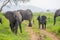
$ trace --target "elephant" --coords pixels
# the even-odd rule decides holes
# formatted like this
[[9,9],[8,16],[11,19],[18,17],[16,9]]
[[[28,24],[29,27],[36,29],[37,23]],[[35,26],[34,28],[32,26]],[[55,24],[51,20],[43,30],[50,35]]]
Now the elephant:
[[54,15],[54,26],[56,22],[56,17],[60,16],[60,9],[56,10],[56,11]]
[[22,21],[27,20],[29,21],[29,27],[33,26],[32,25],[31,21],[33,16],[33,14],[31,10],[29,9],[25,9],[27,10],[18,10],[17,9],[18,13],[19,11],[22,16]]
[[2,18],[0,16],[0,22],[2,25]]
[[40,14],[37,18],[39,24],[39,28],[40,28],[40,24],[42,24],[42,29],[46,29],[46,21],[47,17],[43,15],[44,16],[40,16]]
[[22,26],[21,28],[22,17],[20,13],[16,11],[8,11],[5,13],[5,17],[9,20],[10,24],[11,31],[16,34],[17,34],[18,26],[19,26],[21,34],[22,32]]

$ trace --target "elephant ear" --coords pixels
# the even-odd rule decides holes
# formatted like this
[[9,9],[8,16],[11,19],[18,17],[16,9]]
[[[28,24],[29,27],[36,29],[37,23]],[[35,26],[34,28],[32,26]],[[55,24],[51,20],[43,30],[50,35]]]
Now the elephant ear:
[[41,19],[40,14],[37,18],[37,20],[40,20]]
[[20,12],[16,11],[15,10],[14,16],[16,20],[20,22],[22,19],[22,15],[21,17]]
[[9,11],[5,13],[5,17],[9,19],[9,18],[13,17],[14,13],[13,15],[13,12]]
[[18,21],[22,21],[22,16],[20,12],[17,12]]

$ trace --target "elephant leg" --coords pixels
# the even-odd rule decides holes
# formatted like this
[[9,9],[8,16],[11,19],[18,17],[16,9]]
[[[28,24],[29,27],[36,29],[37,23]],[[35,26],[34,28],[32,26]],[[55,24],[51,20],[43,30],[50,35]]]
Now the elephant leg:
[[1,22],[2,25],[2,18],[0,22]]
[[54,26],[56,22],[56,16],[54,16]]
[[44,24],[42,24],[42,29],[44,29]]
[[20,31],[22,34],[22,32],[21,21],[19,24]]
[[46,28],[46,22],[45,24],[45,30]]
[[32,27],[32,24],[30,19],[29,22],[29,27]]
[[39,30],[40,28],[40,22],[39,24]]
[[1,22],[0,22],[1,24],[3,23]]
[[15,23],[14,29],[14,33],[17,34],[18,27],[18,23]]
[[13,23],[10,23],[10,27],[12,32],[14,32],[14,27]]

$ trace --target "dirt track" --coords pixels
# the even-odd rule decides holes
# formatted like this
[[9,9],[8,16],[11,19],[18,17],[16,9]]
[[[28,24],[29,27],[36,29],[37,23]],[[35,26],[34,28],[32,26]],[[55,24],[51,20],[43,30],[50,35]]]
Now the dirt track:
[[30,35],[30,40],[44,40],[44,37],[40,37],[41,34],[42,36],[45,35],[49,36],[52,40],[59,40],[55,35],[45,30],[40,29],[39,32],[40,30],[40,35],[38,36],[34,31],[32,28],[33,27],[28,27],[27,26],[26,31],[28,31]]
[[[38,36],[34,31],[32,28],[33,27],[27,27],[27,31],[29,32],[30,36],[30,40],[39,40],[39,38],[41,38],[40,40],[44,40],[43,36],[42,38]],[[40,35],[45,35],[49,36],[52,40],[59,40],[55,35],[50,33],[51,32],[47,32],[46,30],[40,30]]]
[[38,36],[31,27],[27,27],[27,31],[29,32],[30,36],[30,40],[38,40],[40,38]]
[[40,30],[40,32],[41,34],[49,36],[52,40],[60,40],[53,34],[52,34],[49,32],[45,30]]

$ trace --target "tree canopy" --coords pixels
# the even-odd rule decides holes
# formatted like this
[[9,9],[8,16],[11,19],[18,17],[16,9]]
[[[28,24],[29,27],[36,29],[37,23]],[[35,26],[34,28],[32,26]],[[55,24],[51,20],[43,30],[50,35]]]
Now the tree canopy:
[[31,1],[29,0],[0,0],[1,3],[2,1],[2,6],[0,8],[0,13],[2,11],[3,7],[5,7],[8,3],[12,4],[12,2],[16,4],[17,6],[18,2],[25,3]]

